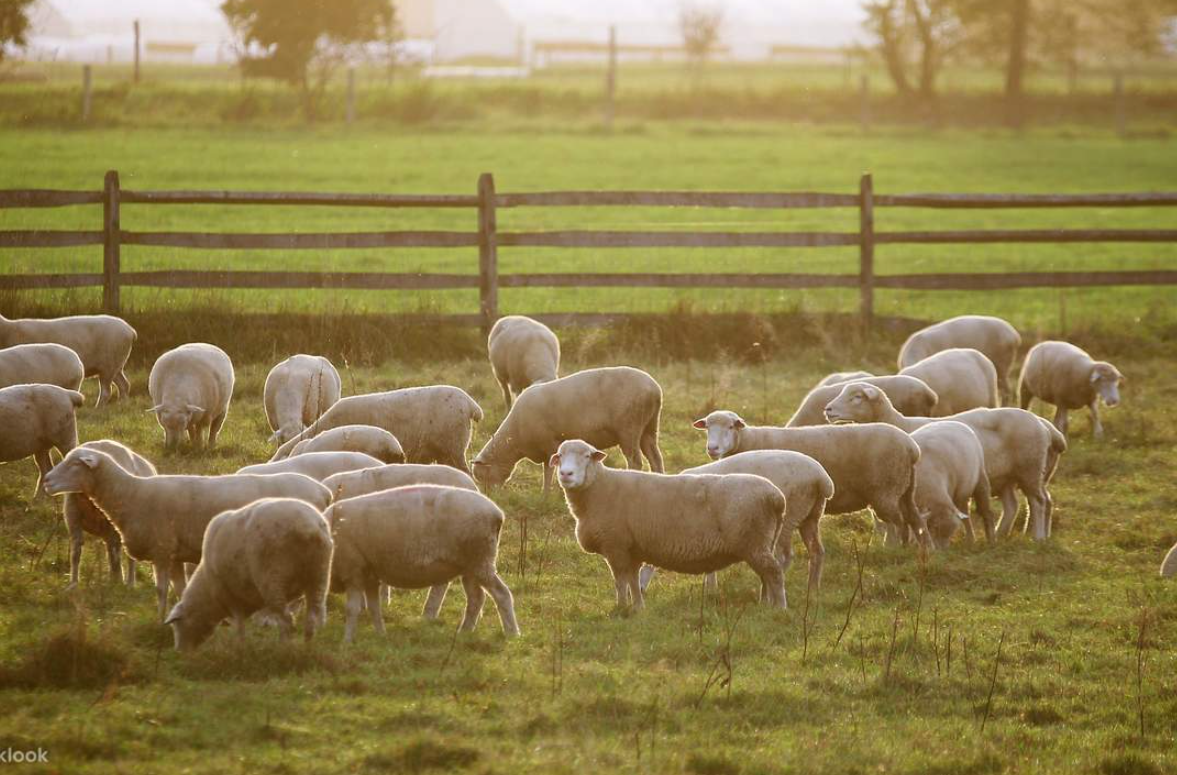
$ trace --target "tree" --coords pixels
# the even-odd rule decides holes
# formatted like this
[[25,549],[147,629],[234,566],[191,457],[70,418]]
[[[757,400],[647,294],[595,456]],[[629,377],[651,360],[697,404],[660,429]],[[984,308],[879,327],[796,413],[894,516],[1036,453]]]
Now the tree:
[[28,8],[35,0],[0,0],[0,64],[4,61],[9,46],[22,47],[26,44],[26,36],[30,26],[28,15]]
[[396,16],[391,0],[224,0],[221,8],[235,34],[244,47],[240,60],[243,75],[275,78],[291,84],[299,90],[304,114],[308,121],[313,121],[328,83],[338,67],[358,54],[365,44],[387,39],[396,26]]
[[906,97],[915,93],[927,100],[934,99],[936,91],[936,80],[944,63],[962,41],[963,28],[954,0],[870,0],[863,5],[867,15],[866,27],[877,39],[878,48],[888,72],[898,92]]
[[679,25],[683,46],[689,67],[696,76],[701,74],[708,60],[717,48],[721,38],[724,15],[724,8],[720,5],[701,5],[691,2],[683,2],[679,8]]

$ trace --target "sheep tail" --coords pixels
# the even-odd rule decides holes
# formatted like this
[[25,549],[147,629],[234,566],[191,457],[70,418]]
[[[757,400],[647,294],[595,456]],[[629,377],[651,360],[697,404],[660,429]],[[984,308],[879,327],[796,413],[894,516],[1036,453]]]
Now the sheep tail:
[[469,403],[470,419],[475,422],[481,422],[484,416],[483,411],[477,402],[471,397],[467,395]]
[[1068,447],[1066,437],[1050,422],[1043,421],[1044,427],[1049,431],[1051,438],[1051,450],[1058,454],[1061,454],[1067,451]]
[[70,390],[68,392],[72,404],[76,407],[82,407],[85,403],[85,397],[81,392]]

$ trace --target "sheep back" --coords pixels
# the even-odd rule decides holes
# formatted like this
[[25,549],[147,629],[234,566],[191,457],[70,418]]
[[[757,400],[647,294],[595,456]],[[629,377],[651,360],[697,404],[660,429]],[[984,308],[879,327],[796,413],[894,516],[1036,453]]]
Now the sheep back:
[[433,464],[415,464],[403,463],[368,468],[336,474],[325,479],[323,483],[331,492],[335,502],[375,492],[416,484],[432,484],[478,491],[477,485],[469,475],[450,466]]
[[[871,377],[852,380],[876,386],[886,393],[896,410],[905,415],[916,416],[928,415],[938,403],[938,393],[922,380],[914,376],[894,375],[893,376]],[[792,418],[787,422],[786,428],[827,424],[823,409],[841,393],[846,383],[835,383],[814,388],[804,399]]]
[[85,376],[85,370],[81,359],[75,352],[66,346],[54,343],[37,343],[17,345],[0,350],[0,388],[21,384],[51,384],[65,389],[78,391]]
[[0,448],[0,462],[13,462],[55,448],[63,454],[77,446],[76,409],[84,403],[84,396],[79,392],[45,384],[21,384],[0,389]]

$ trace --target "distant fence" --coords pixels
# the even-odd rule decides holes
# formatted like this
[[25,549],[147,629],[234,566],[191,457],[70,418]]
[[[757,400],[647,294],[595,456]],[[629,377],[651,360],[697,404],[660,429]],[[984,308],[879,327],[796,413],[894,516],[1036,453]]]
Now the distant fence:
[[[246,289],[480,289],[478,313],[427,316],[431,319],[489,327],[499,315],[499,287],[771,288],[775,289],[858,288],[863,324],[873,321],[875,289],[974,290],[1177,284],[1177,270],[1054,272],[875,274],[875,245],[1031,243],[1177,243],[1177,229],[1069,229],[876,231],[874,213],[878,207],[949,209],[1126,207],[1177,207],[1177,192],[1105,194],[875,194],[871,174],[862,175],[858,193],[641,191],[566,191],[497,194],[492,174],[482,174],[473,195],[420,195],[219,191],[134,191],[121,189],[117,171],[106,172],[103,191],[0,190],[0,208],[43,208],[102,203],[102,229],[91,231],[39,230],[0,230],[0,249],[103,246],[103,272],[62,274],[0,274],[0,290],[102,287],[105,310],[118,314],[122,286]],[[476,231],[392,231],[336,233],[254,233],[142,232],[121,229],[120,214],[122,205],[260,205],[395,208],[460,208],[477,210]],[[499,247],[600,248],[818,248],[857,245],[860,270],[855,274],[778,273],[498,273]],[[556,231],[499,231],[497,210],[524,207],[594,207],[598,206],[768,209],[857,208],[859,229],[842,232],[728,232],[564,230]],[[478,274],[420,273],[221,271],[168,270],[125,272],[121,269],[122,246],[157,246],[206,249],[269,249],[478,248]],[[555,316],[563,323],[599,323],[625,316],[577,313]]]

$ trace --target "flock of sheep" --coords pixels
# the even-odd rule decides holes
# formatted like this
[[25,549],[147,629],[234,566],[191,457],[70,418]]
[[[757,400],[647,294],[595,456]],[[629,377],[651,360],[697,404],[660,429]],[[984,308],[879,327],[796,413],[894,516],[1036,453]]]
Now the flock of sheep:
[[[1121,372],[1067,342],[1042,341],[1025,358],[1018,387],[1021,409],[1001,406],[1013,398],[1008,380],[1022,340],[1016,329],[999,318],[963,315],[913,333],[898,355],[899,374],[833,373],[810,391],[786,427],[753,427],[733,411],[716,410],[693,424],[705,434],[709,464],[666,475],[658,440],[663,391],[652,375],[632,367],[594,368],[559,377],[560,341],[544,324],[518,315],[499,319],[489,336],[489,358],[509,413],[468,467],[467,448],[482,409],[463,389],[441,385],[341,397],[340,375],[325,357],[296,354],[273,367],[264,386],[264,407],[277,448],[271,460],[222,476],[160,475],[150,461],[115,440],[77,441],[76,416],[82,379],[95,374],[100,383],[99,408],[129,391],[123,369],[136,336],[130,325],[109,315],[14,321],[0,317],[0,463],[34,457],[40,473],[35,494],[60,495],[71,540],[71,585],[78,584],[83,535],[89,533],[106,542],[112,576],[133,583],[135,560],[154,565],[159,616],[173,628],[177,649],[195,648],[231,617],[240,630],[255,615],[291,635],[298,601],[305,600],[305,637],[324,623],[328,591],[346,593],[346,639],[350,642],[365,608],[379,632],[386,588],[430,588],[424,616],[437,618],[450,581],[460,578],[467,598],[462,630],[475,627],[489,592],[507,635],[519,634],[512,594],[495,569],[504,512],[485,494],[507,481],[523,458],[543,465],[545,494],[554,475],[563,490],[581,548],[604,557],[614,577],[617,605],[639,609],[655,569],[709,575],[742,561],[760,577],[762,603],[783,608],[794,529],[808,548],[810,588],[822,582],[822,516],[870,509],[889,543],[944,548],[961,529],[974,540],[971,501],[988,541],[1010,534],[1019,511],[1018,491],[1028,502],[1027,529],[1037,541],[1051,536],[1051,479],[1064,450],[1068,411],[1089,407],[1096,437],[1102,435],[1097,404],[1118,405]],[[151,369],[148,388],[166,446],[215,444],[233,396],[234,370],[228,354],[211,344],[191,343],[163,353]],[[1053,424],[1026,410],[1034,397],[1058,407]],[[603,465],[610,447],[619,447],[628,471]],[[1162,566],[1162,575],[1177,575],[1176,546]],[[990,508],[992,496],[1003,504],[999,521]],[[180,601],[167,611],[169,587]],[[51,449],[64,457],[53,467]]]

